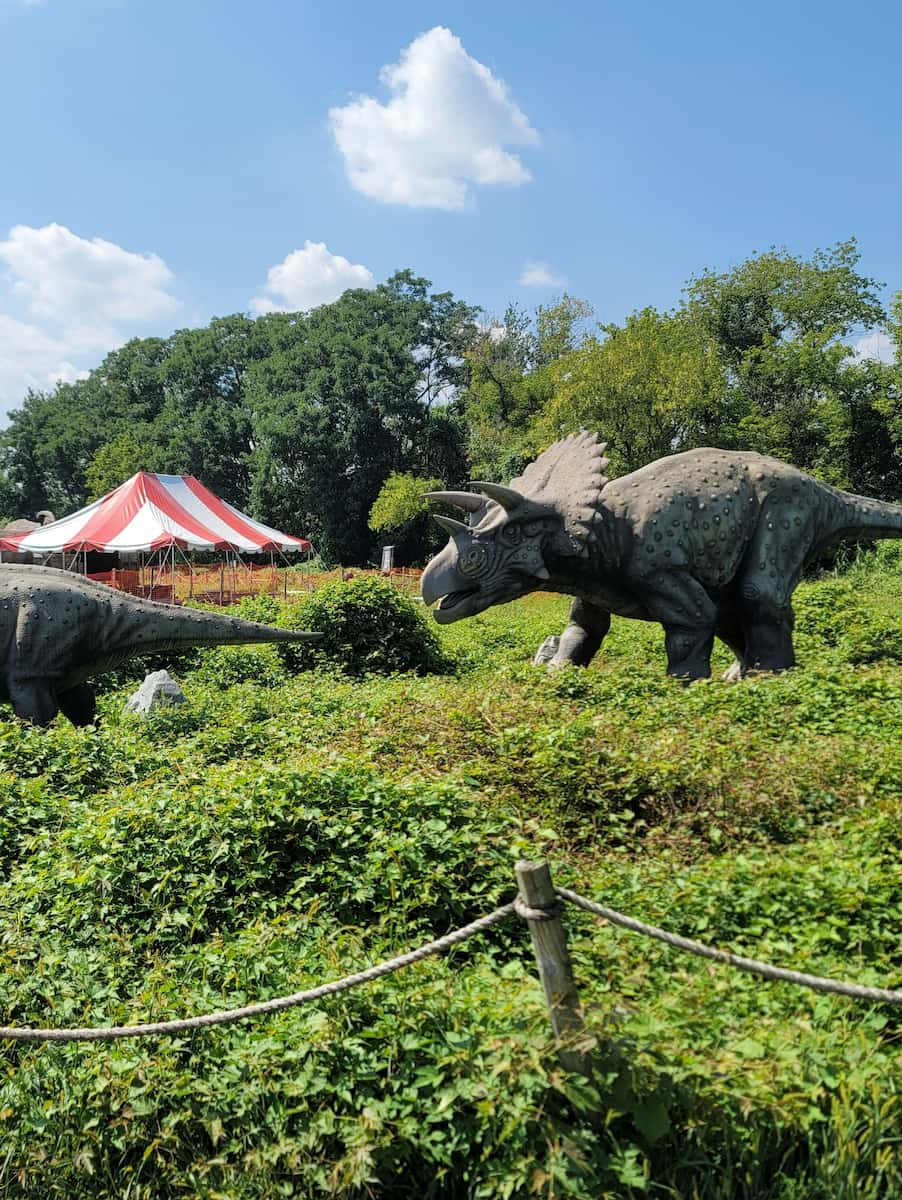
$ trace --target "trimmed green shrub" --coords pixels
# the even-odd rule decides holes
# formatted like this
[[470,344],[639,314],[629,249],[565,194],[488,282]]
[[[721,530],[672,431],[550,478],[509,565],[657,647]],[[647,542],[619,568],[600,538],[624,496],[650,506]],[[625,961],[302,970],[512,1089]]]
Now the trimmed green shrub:
[[358,676],[371,673],[415,672],[421,674],[448,672],[450,661],[443,655],[437,637],[411,599],[388,583],[370,576],[326,584],[288,612],[283,623],[292,628],[323,631],[324,637],[316,643],[278,646],[279,652],[288,667],[295,670],[333,664],[348,674]]

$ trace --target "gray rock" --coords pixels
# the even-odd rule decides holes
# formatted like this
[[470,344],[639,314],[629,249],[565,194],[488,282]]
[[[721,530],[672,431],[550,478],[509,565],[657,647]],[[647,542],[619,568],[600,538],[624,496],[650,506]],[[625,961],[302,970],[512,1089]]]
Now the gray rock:
[[549,635],[543,642],[536,653],[532,663],[537,666],[541,666],[549,664],[557,653],[560,642],[560,637],[556,635]]
[[146,717],[158,708],[186,704],[187,700],[179,685],[165,670],[148,673],[137,691],[132,694],[126,703],[126,711]]

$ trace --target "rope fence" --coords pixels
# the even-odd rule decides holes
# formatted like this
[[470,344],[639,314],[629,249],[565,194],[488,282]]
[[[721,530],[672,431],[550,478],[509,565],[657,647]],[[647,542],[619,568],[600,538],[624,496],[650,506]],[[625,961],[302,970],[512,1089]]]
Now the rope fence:
[[788,982],[820,992],[837,994],[856,999],[902,1005],[902,991],[859,985],[782,968],[720,950],[642,922],[596,903],[568,889],[556,887],[557,894],[570,903],[613,924],[656,940],[689,953],[728,965],[740,970],[757,974],[768,980]]
[[[671,947],[776,981],[782,981],[819,991],[872,1002],[902,1004],[902,991],[865,986],[799,972],[736,955],[672,933],[609,908],[568,889],[554,886],[546,863],[520,863],[516,865],[519,891],[514,900],[439,938],[373,966],[331,982],[285,996],[245,1006],[182,1019],[130,1025],[63,1028],[0,1026],[0,1039],[37,1042],[113,1041],[128,1038],[174,1035],[278,1012],[340,993],[388,975],[432,955],[439,954],[516,915],[528,923],[554,1032],[559,1036],[584,1029],[563,926],[559,920],[567,903],[611,923]],[[564,1065],[579,1071],[587,1070],[585,1056],[576,1051],[561,1051]]]

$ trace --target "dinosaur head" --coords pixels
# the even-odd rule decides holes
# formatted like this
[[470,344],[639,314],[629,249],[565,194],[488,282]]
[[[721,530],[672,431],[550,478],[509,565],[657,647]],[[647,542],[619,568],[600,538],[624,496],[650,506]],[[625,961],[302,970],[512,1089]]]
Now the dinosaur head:
[[425,603],[439,602],[433,616],[440,623],[450,623],[542,588],[551,578],[549,566],[565,556],[585,556],[592,524],[598,515],[598,498],[606,479],[602,472],[607,463],[594,436],[582,433],[551,446],[509,487],[483,482],[472,484],[482,492],[429,492],[429,499],[457,506],[470,514],[469,524],[439,515],[435,518],[450,535],[449,543],[428,565],[420,582]]
[[562,527],[561,518],[552,509],[531,503],[513,490],[488,483],[476,483],[483,493],[428,493],[430,499],[460,505],[472,513],[472,524],[466,524],[440,515],[435,518],[451,535],[448,545],[427,566],[421,581],[423,599],[427,603],[439,602],[434,614],[438,622],[447,623],[475,614],[492,605],[507,602],[541,586],[550,577],[545,561],[546,545]]

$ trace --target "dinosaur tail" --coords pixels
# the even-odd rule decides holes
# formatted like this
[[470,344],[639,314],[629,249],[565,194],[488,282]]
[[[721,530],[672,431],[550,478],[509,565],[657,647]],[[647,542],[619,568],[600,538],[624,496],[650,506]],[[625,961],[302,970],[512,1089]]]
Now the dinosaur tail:
[[110,615],[109,649],[127,647],[130,654],[136,654],[203,645],[303,642],[320,638],[322,633],[284,629],[245,620],[225,614],[170,606],[129,597],[129,602]]
[[897,537],[902,539],[902,504],[895,504],[848,493],[839,493],[842,500],[842,511],[839,515],[840,527],[834,537],[840,540],[868,540]]

